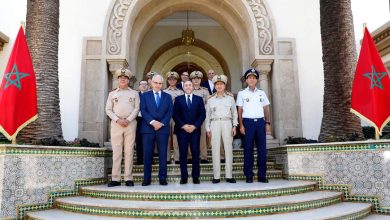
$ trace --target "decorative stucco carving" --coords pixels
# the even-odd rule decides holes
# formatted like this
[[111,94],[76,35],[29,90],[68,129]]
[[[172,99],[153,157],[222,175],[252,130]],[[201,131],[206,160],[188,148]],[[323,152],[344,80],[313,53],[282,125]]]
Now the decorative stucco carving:
[[248,3],[251,8],[253,13],[256,20],[257,27],[258,31],[259,45],[259,53],[262,55],[268,55],[273,54],[273,43],[271,22],[265,5],[264,4],[263,0],[247,0]]
[[122,42],[122,35],[124,19],[129,8],[133,0],[117,0],[112,10],[109,22],[107,41],[108,42],[107,46],[107,50],[108,54],[112,55],[116,55],[120,54],[122,46],[121,44]]

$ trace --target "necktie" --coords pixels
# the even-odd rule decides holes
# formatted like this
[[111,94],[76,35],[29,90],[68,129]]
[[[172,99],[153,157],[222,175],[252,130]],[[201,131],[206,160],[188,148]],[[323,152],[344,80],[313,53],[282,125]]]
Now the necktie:
[[190,110],[191,108],[191,104],[192,104],[190,99],[190,95],[187,95],[187,105]]
[[156,104],[158,108],[160,104],[160,96],[158,92],[155,93],[156,97]]

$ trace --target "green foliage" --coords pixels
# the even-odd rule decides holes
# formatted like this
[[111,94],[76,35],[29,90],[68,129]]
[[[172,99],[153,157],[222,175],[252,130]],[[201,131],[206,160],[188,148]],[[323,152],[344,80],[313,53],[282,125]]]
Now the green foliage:
[[370,126],[364,126],[363,128],[362,126],[363,134],[365,139],[375,139],[375,128]]
[[307,139],[303,137],[298,137],[288,136],[288,137],[284,139],[284,143],[287,144],[299,144],[314,143],[318,143],[318,141],[317,140]]

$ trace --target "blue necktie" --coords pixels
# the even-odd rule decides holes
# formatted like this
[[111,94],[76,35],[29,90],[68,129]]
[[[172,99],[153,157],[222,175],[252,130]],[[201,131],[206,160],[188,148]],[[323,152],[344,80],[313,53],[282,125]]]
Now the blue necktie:
[[190,95],[188,95],[187,98],[187,105],[190,110],[191,108],[191,104],[192,104],[190,99]]
[[156,97],[156,104],[158,108],[160,104],[160,96],[158,92],[155,93]]

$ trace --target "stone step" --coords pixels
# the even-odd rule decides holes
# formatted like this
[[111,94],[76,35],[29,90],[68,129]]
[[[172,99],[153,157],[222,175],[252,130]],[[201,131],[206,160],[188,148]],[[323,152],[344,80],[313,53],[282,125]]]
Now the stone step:
[[[234,156],[233,157],[233,163],[243,163],[244,161],[244,156],[242,155],[236,155]],[[158,161],[159,161],[157,156],[154,156],[153,159],[153,163],[158,163]],[[210,162],[212,161],[212,157],[210,156],[209,155],[207,160]],[[268,158],[269,163],[270,162],[275,162],[272,159]],[[256,163],[257,159],[256,155],[254,158],[254,163]],[[133,161],[136,161],[136,157],[134,157]]]
[[376,214],[372,214],[364,218],[362,219],[364,220],[390,220],[390,215],[384,215]]
[[[283,175],[281,170],[267,170],[267,178],[270,179],[278,179],[282,178]],[[179,182],[181,177],[180,172],[170,172],[166,174],[168,175],[167,180],[169,182]],[[200,181],[211,181],[213,178],[213,172],[211,171],[205,171],[200,173]],[[245,180],[246,177],[244,176],[243,171],[233,171],[233,177],[237,180]],[[133,176],[133,181],[137,183],[139,183],[143,181],[143,173],[134,173]],[[152,182],[158,182],[158,172],[153,172],[152,175]],[[221,179],[223,180],[225,179],[224,172],[221,172]],[[189,182],[193,180],[190,178],[191,174],[192,173],[189,173]],[[111,174],[109,174],[107,179],[111,179]],[[254,170],[254,174],[258,171]],[[256,180],[256,174],[254,180],[255,182]],[[122,175],[122,181],[123,179],[123,173]]]
[[97,198],[112,199],[151,201],[193,201],[197,200],[200,201],[223,200],[261,198],[275,196],[289,195],[312,191],[315,189],[316,182],[300,181],[291,181],[280,179],[275,179],[266,184],[256,182],[252,184],[248,184],[242,181],[238,181],[236,184],[232,184],[224,182],[217,184],[213,184],[208,182],[197,185],[190,183],[183,185],[176,183],[170,184],[166,186],[156,185],[152,187],[143,187],[139,185],[132,187],[123,186],[113,187],[107,187],[107,185],[101,185],[81,187],[81,195]]
[[[168,164],[167,166],[168,172],[180,172],[180,165],[178,164]],[[206,164],[200,164],[201,170],[202,171],[211,171],[213,170],[213,166],[210,160],[210,163]],[[242,171],[244,165],[241,161],[241,163],[233,163],[233,170],[236,171]],[[133,173],[142,173],[143,171],[144,166],[142,165],[134,165],[133,168]],[[272,170],[276,167],[274,163],[275,162],[267,162],[267,168],[268,170]],[[153,166],[152,164],[152,171],[157,173],[159,165],[158,164],[154,164]],[[221,162],[221,171],[225,171],[225,164]],[[188,164],[188,170],[191,171],[192,169],[192,164]],[[111,168],[107,168],[108,173],[111,173]],[[255,163],[254,165],[254,169],[257,169],[257,165]],[[124,164],[122,164],[122,171],[124,168]]]
[[[343,202],[337,204],[315,209],[289,213],[259,216],[249,217],[242,217],[238,219],[242,220],[304,220],[319,220],[334,219],[343,220],[360,219],[370,213],[371,206],[370,204],[356,203]],[[102,216],[83,214],[56,209],[51,209],[51,210],[32,212],[28,213],[28,219],[35,220],[129,220],[140,219],[138,218],[120,218],[116,217]],[[363,219],[368,220],[385,220],[390,218],[390,216],[378,215],[370,215]]]
[[55,207],[63,210],[96,215],[103,215],[119,217],[167,218],[195,218],[236,217],[251,216],[269,214],[283,213],[295,211],[301,211],[315,208],[319,208],[341,202],[342,192],[318,191],[314,191],[297,194],[267,198],[249,199],[214,201],[183,201],[179,202],[165,201],[138,201],[118,200],[94,198],[82,196],[59,198],[55,200]]

